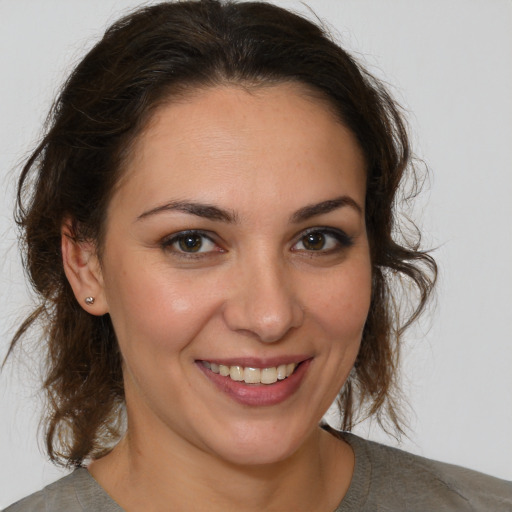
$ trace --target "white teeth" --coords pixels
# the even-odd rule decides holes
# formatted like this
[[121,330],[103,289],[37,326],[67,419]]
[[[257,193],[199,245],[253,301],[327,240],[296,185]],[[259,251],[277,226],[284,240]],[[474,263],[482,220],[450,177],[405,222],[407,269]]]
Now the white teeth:
[[257,384],[261,382],[261,370],[258,368],[245,367],[244,372],[244,380],[246,383],[253,384]]
[[277,368],[277,376],[278,380],[282,380],[286,378],[287,376],[287,365],[283,364],[284,365],[279,365]]
[[230,378],[235,381],[243,381],[244,379],[244,372],[243,367],[239,366],[231,366],[230,369]]
[[278,376],[277,368],[273,367],[274,368],[266,368],[261,370],[261,383],[264,384],[271,384],[275,383],[278,379],[277,374]]
[[282,364],[277,367],[262,368],[244,367],[236,365],[230,366],[207,362],[209,361],[201,361],[201,364],[215,373],[225,377],[229,377],[235,381],[243,381],[248,384],[273,384],[279,380],[283,380],[291,375],[297,367],[297,363]]

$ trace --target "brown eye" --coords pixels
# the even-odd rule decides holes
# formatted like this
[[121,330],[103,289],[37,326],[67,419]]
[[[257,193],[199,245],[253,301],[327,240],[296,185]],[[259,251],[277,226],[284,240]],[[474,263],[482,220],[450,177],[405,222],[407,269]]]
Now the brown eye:
[[302,238],[302,244],[306,250],[317,251],[324,249],[326,241],[325,236],[322,232],[310,232]]
[[213,253],[222,253],[225,251],[215,243],[209,234],[201,231],[191,230],[187,230],[175,234],[169,237],[164,238],[161,242],[162,248],[167,252],[184,257],[193,257],[206,256]]
[[316,252],[320,255],[333,253],[337,251],[343,251],[353,245],[353,238],[340,229],[328,227],[318,227],[305,232],[292,247],[292,251],[297,251],[313,253]]
[[198,234],[188,234],[180,237],[177,241],[180,249],[184,252],[198,252],[201,248],[203,244],[203,237]]

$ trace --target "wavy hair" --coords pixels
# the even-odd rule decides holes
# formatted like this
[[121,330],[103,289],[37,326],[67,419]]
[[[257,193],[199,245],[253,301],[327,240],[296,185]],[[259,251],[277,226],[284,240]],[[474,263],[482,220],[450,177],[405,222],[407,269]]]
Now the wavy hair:
[[[114,23],[68,77],[49,115],[43,139],[23,167],[18,186],[16,219],[22,233],[22,249],[26,271],[40,303],[19,328],[10,345],[9,354],[33,324],[43,324],[47,363],[44,387],[47,395],[46,446],[51,459],[69,466],[80,465],[84,459],[100,457],[108,451],[122,433],[124,397],[120,352],[109,316],[98,317],[88,314],[77,303],[63,270],[61,250],[61,227],[65,219],[72,219],[72,236],[78,240],[92,240],[101,251],[106,210],[134,141],[159,105],[195,89],[231,84],[249,87],[293,82],[301,84],[328,103],[343,124],[353,132],[364,154],[367,168],[366,223],[370,244],[373,280],[371,305],[355,367],[339,396],[343,427],[349,430],[360,417],[388,418],[400,429],[396,397],[399,342],[404,329],[421,313],[433,288],[437,269],[433,258],[419,247],[419,231],[409,238],[397,238],[397,192],[407,173],[414,173],[407,133],[400,109],[383,85],[328,36],[325,30],[301,16],[264,2],[237,2],[213,0],[167,2],[140,9]],[[407,317],[400,319],[395,282],[404,278],[414,289],[415,304]]]

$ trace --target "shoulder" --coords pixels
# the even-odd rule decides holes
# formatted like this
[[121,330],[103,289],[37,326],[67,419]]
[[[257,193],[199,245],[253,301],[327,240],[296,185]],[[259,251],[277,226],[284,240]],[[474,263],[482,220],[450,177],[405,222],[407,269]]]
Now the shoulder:
[[49,485],[43,489],[21,500],[6,508],[3,512],[82,512],[86,511],[105,512],[122,512],[122,510],[107,494],[91,476],[86,468],[79,468],[69,475]]
[[405,452],[401,450],[363,439],[350,434],[340,434],[352,447],[356,455],[356,466],[360,462],[368,479],[367,505],[369,510],[378,503],[378,510],[392,510],[423,511],[427,510],[450,511],[479,511],[512,512],[512,483],[461,467],[432,460]]
[[4,512],[61,511],[67,511],[71,512],[76,510],[81,511],[82,509],[77,501],[74,489],[74,481],[78,470],[73,473],[49,485],[40,491],[33,494],[15,503],[7,508]]

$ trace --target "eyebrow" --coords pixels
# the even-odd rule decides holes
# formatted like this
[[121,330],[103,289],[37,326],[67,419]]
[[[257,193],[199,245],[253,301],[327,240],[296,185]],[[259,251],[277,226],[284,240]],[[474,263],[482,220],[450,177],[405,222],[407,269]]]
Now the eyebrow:
[[[237,223],[239,219],[235,212],[220,208],[216,206],[190,201],[172,201],[156,207],[145,212],[138,216],[136,220],[138,221],[163,212],[172,211],[177,211],[211,220],[229,223]],[[362,215],[362,209],[355,200],[348,196],[341,196],[337,198],[306,206],[293,213],[290,218],[291,223],[300,223],[319,215],[326,214],[343,207],[349,206]]]
[[188,201],[173,201],[154,208],[143,213],[137,217],[137,221],[162,212],[171,211],[177,211],[193,215],[212,220],[220,221],[228,223],[236,223],[238,220],[236,213],[211,205]]
[[326,214],[337,209],[348,206],[356,210],[359,214],[363,214],[362,208],[355,200],[348,196],[341,196],[337,198],[306,206],[298,210],[291,216],[290,221],[293,223],[300,223],[319,215]]

